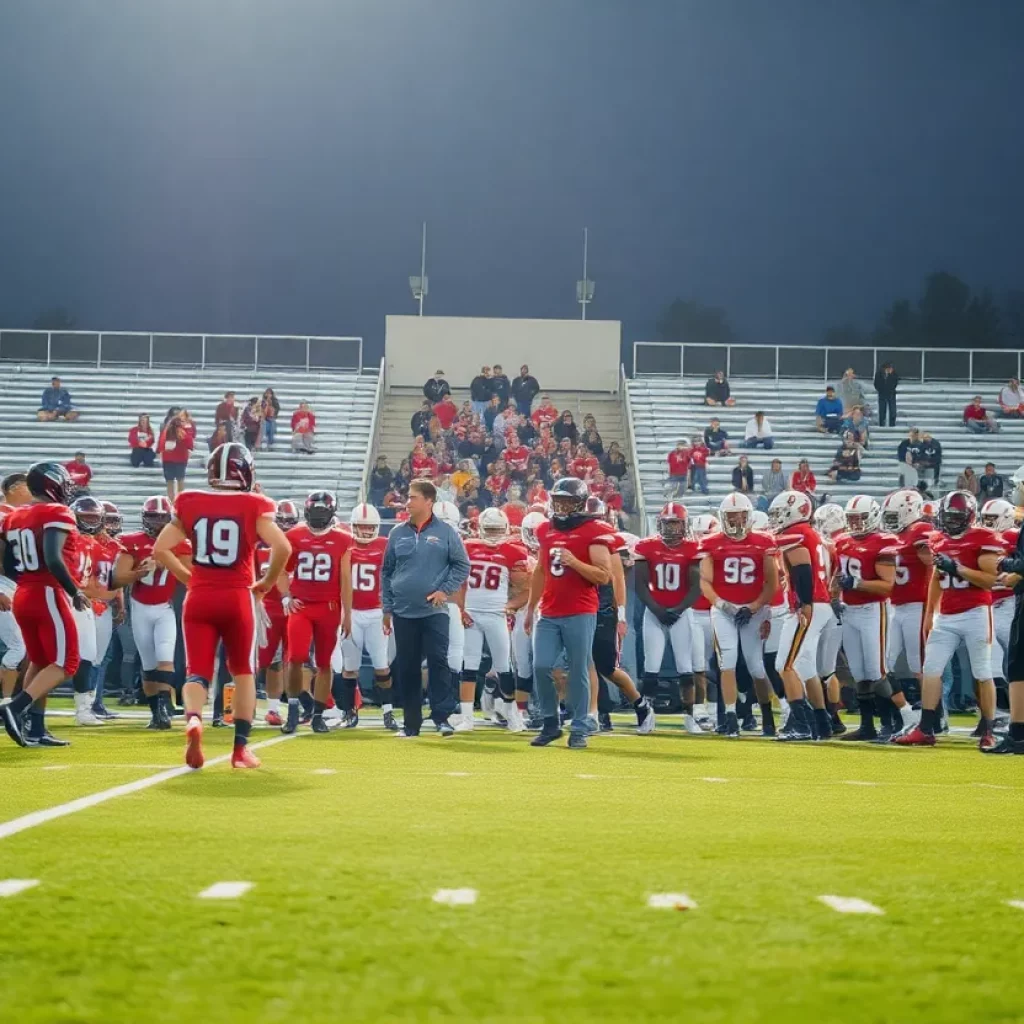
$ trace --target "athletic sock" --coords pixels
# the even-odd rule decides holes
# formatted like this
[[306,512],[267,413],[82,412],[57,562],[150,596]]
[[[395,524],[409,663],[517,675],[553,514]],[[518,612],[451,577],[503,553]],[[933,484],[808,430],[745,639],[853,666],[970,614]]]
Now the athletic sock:
[[236,717],[235,724],[234,744],[235,750],[246,746],[248,742],[251,728],[251,722],[241,720]]
[[759,704],[762,717],[762,729],[774,729],[775,725],[774,721],[773,706],[771,702],[764,702]]
[[813,720],[810,706],[805,698],[801,698],[790,702],[791,719],[799,730],[813,732]]
[[858,704],[861,722],[859,728],[865,732],[871,732],[875,731],[874,720],[874,698],[870,695],[858,699]]
[[145,699],[151,711],[152,721],[157,721],[159,717],[160,697],[160,693],[145,697]]
[[921,714],[921,719],[919,727],[921,731],[927,734],[934,734],[938,726],[939,716],[937,710],[923,708]]
[[460,713],[464,719],[473,719],[474,705],[473,701],[460,701]]
[[335,704],[338,708],[342,707],[344,699],[344,677],[339,673],[335,673],[332,678],[331,689],[331,694]]
[[310,693],[303,691],[296,698],[301,706],[304,713],[312,715],[313,710],[313,699]]
[[186,711],[186,722],[187,722],[194,718],[201,721],[201,713],[196,711]]
[[819,737],[828,737],[832,734],[831,721],[828,711],[824,708],[820,709],[812,709],[813,719]]
[[1012,740],[1019,742],[1024,742],[1024,722],[1011,722],[1009,728],[1009,735]]
[[736,714],[736,703],[725,703],[724,708],[725,714]]
[[42,738],[45,734],[45,711],[31,708],[28,715],[29,721],[29,737],[35,739]]
[[23,691],[11,699],[10,706],[12,713],[16,715],[24,714],[27,709],[32,705],[33,701],[27,692]]
[[90,690],[89,683],[92,667],[92,663],[82,660],[73,677],[73,689],[76,694],[88,693]]
[[350,712],[355,710],[355,696],[357,683],[357,679],[345,678],[343,681],[343,699],[340,706],[343,711]]
[[787,718],[791,711],[789,703],[785,697],[779,697],[780,712],[783,718]]

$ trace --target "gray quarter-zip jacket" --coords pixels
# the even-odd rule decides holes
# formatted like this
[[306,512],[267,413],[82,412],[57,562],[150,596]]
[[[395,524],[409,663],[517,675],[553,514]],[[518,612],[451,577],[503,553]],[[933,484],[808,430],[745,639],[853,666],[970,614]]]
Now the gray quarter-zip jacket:
[[450,526],[433,516],[419,531],[409,523],[398,524],[389,534],[382,575],[382,604],[384,612],[407,618],[424,617],[435,614],[448,614],[446,605],[436,608],[425,600],[429,594],[439,590],[450,595],[456,593],[468,579],[470,564],[460,535]]

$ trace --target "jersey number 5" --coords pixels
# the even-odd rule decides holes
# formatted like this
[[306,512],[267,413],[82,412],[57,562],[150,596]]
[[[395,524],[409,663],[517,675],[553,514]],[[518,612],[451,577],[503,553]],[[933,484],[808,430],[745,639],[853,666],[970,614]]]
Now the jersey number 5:
[[229,567],[236,563],[239,553],[239,526],[235,520],[221,519],[210,520],[207,516],[196,520],[193,528],[194,538],[194,561],[204,566]]

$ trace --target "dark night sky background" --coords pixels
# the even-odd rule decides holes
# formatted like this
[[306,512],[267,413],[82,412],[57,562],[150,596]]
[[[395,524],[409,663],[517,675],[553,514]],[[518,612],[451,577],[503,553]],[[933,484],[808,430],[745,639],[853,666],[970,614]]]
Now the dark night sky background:
[[387,312],[413,312],[406,277],[418,270],[420,221],[430,222],[428,313],[454,315],[574,317],[582,228],[589,225],[597,297],[589,315],[623,320],[626,339],[652,337],[660,308],[677,295],[725,307],[744,341],[814,342],[826,326],[849,321],[869,328],[892,298],[917,295],[923,274],[941,267],[997,292],[1024,285],[1020,243],[1024,235],[1024,2],[1005,0],[324,0],[0,0],[0,321],[25,326],[43,309],[62,303],[82,326],[127,329],[363,334],[378,349]]

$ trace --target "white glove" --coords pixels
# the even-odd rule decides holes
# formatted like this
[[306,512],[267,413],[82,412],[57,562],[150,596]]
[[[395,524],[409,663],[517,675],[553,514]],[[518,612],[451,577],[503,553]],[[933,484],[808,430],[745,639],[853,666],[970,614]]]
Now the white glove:
[[268,632],[270,625],[270,618],[262,602],[257,602],[256,626],[257,647],[266,647],[268,640]]
[[732,618],[734,618],[738,609],[736,605],[722,599],[718,599],[715,604],[715,608],[722,613]]

